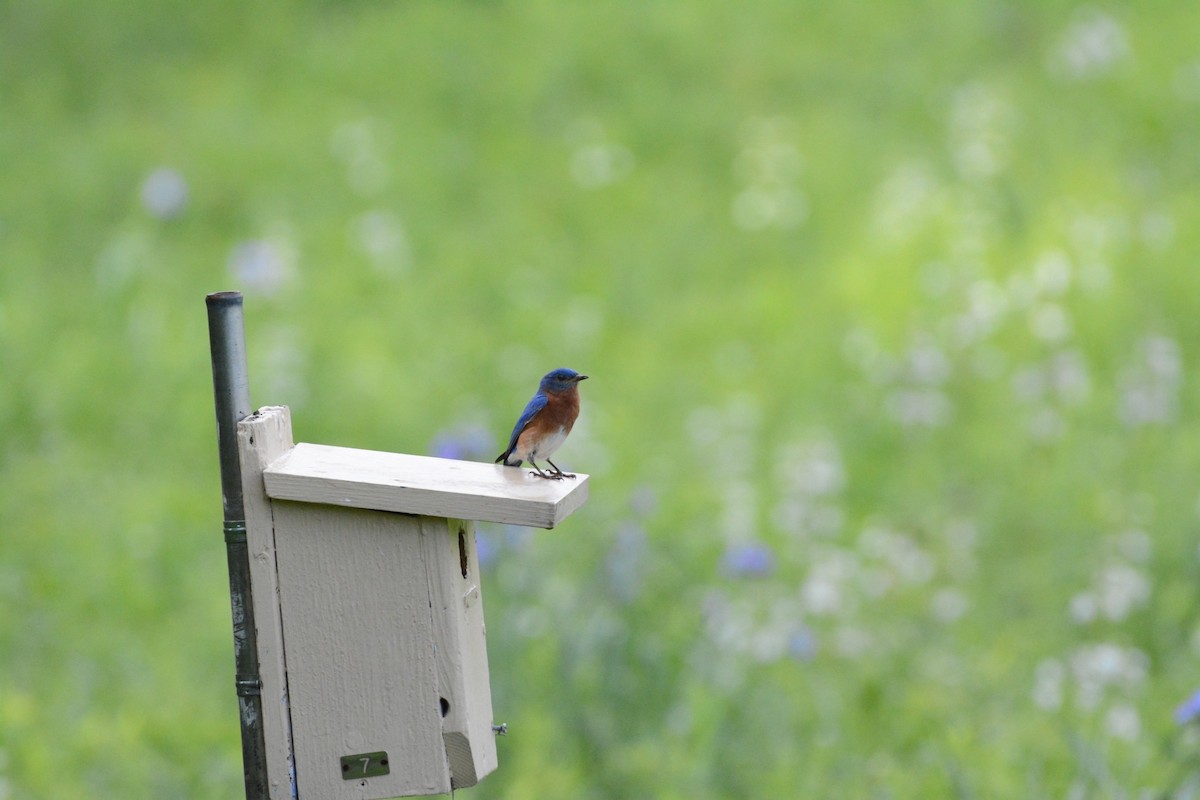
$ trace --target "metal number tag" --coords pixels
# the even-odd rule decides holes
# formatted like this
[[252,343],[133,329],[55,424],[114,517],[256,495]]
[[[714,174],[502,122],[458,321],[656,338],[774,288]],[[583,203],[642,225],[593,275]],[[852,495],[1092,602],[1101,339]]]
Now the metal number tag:
[[348,755],[340,758],[342,778],[346,780],[390,774],[388,754],[382,751],[376,752]]

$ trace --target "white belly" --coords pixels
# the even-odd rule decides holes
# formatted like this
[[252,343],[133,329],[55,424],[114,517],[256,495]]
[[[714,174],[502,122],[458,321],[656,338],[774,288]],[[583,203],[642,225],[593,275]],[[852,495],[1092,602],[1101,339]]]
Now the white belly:
[[545,459],[552,455],[562,444],[566,438],[566,432],[560,427],[553,433],[545,437],[532,448],[528,454],[524,458],[530,460],[534,460]]

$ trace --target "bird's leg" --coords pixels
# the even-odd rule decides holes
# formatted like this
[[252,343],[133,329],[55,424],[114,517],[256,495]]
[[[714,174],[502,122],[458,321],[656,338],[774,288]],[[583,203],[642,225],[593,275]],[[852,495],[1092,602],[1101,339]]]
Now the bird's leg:
[[548,458],[546,460],[555,471],[554,475],[557,479],[566,478],[575,479],[577,475],[564,472]]
[[533,466],[536,472],[530,472],[529,475],[536,475],[543,478],[557,480],[561,479],[561,474],[557,474],[543,472],[541,468],[531,459],[529,459],[529,463]]

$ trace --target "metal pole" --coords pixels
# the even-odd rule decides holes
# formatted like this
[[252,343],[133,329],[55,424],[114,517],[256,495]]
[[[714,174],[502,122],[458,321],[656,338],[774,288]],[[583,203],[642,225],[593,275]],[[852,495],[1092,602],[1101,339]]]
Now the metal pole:
[[268,788],[265,739],[262,724],[262,707],[254,614],[252,601],[246,529],[237,438],[237,422],[251,413],[247,369],[242,296],[240,292],[218,292],[206,296],[209,328],[224,514],[224,533],[226,542],[234,639],[235,679],[240,711],[244,779],[247,800],[268,800]]

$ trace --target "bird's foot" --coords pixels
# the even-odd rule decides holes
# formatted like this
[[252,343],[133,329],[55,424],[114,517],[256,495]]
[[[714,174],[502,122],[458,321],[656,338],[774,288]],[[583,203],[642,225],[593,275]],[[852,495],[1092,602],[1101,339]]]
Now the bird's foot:
[[[530,471],[529,475],[540,477],[549,480],[560,480],[564,477],[564,473],[550,473],[539,471]],[[572,475],[571,478],[576,477]]]
[[553,475],[555,479],[560,479],[564,478],[575,479],[577,475],[564,472],[555,464],[547,458],[547,461],[554,470]]

